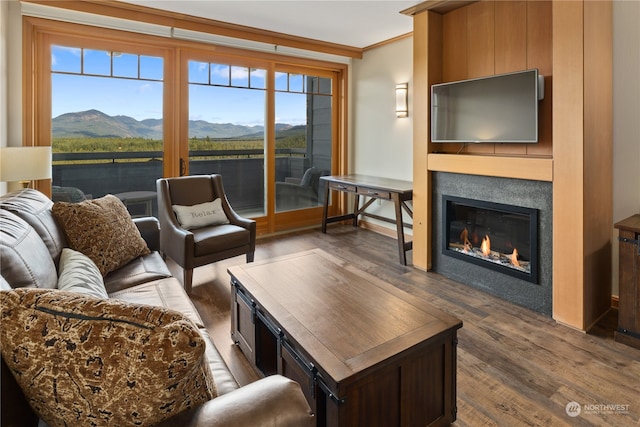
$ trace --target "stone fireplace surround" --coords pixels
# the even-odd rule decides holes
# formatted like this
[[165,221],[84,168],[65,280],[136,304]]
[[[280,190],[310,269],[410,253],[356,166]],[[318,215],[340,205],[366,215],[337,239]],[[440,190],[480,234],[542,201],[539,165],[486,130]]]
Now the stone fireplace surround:
[[[432,227],[434,236],[432,251],[432,271],[456,281],[473,287],[509,301],[549,316],[552,316],[552,184],[548,182],[440,172],[433,172],[432,179]],[[441,250],[443,237],[442,222],[442,196],[446,195],[455,196],[538,209],[538,266],[538,284],[536,284],[459,259],[444,255]]]

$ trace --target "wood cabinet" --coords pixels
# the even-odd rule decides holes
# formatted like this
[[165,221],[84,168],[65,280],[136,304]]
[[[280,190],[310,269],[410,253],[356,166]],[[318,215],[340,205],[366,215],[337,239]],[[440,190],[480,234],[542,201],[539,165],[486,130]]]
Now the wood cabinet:
[[615,334],[615,340],[640,349],[640,222],[640,213],[615,224],[615,228],[619,229],[619,301],[618,328]]

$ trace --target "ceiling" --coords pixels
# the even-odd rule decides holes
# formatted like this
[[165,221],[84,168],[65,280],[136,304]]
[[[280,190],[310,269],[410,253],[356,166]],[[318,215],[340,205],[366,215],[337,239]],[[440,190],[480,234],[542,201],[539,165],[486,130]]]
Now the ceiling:
[[360,48],[364,48],[389,39],[412,32],[413,21],[411,16],[403,15],[401,11],[421,3],[421,1],[393,0],[326,0],[320,1],[312,0],[164,0],[120,0],[132,4],[246,26],[317,40]]

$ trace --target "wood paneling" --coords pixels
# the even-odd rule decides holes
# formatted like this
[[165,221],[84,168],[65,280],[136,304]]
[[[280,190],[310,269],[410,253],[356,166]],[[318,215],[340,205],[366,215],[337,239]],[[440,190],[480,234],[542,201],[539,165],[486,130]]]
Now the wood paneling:
[[552,125],[551,121],[552,109],[552,60],[551,1],[483,1],[458,9],[443,15],[442,47],[443,81],[454,81],[528,69],[537,68],[546,76],[545,99],[539,103],[539,144],[436,144],[434,150],[445,153],[486,154],[517,156],[552,156]]
[[[586,330],[609,308],[611,288],[612,163],[611,72],[611,4],[606,2],[554,2],[554,141],[554,159],[557,163],[554,185],[554,254],[566,254],[569,262],[554,263],[554,284],[562,282],[563,286],[554,286],[554,315],[558,320]],[[580,304],[576,303],[576,295],[580,296]],[[571,246],[574,252],[567,254]]]
[[[430,174],[427,169],[427,155],[432,148],[430,142],[430,88],[432,84],[442,81],[443,66],[441,59],[443,55],[442,32],[442,16],[434,12],[425,12],[414,17],[414,52],[413,73],[414,87],[413,108],[415,117],[424,117],[426,120],[414,120],[413,137],[413,211],[415,220],[413,222],[413,265],[423,271],[431,268],[431,186]],[[434,55],[424,55],[423,52],[432,52]]]
[[[495,11],[494,6],[495,2],[491,1],[483,1],[467,6],[467,78],[472,78],[488,76],[495,74]],[[493,154],[495,151],[495,144],[467,144],[465,148],[466,152],[470,154]]]
[[495,24],[494,1],[483,1],[467,6],[467,58],[468,56],[467,78],[472,78],[493,75],[495,71],[494,63],[495,59]]
[[[553,52],[554,82],[553,101],[554,175],[554,241],[553,296],[554,316],[557,320],[582,329],[588,329],[610,307],[611,281],[612,169],[612,104],[611,55],[612,29],[611,4],[607,2],[560,2],[553,2]],[[556,262],[561,256],[563,262]]]
[[[552,181],[554,198],[553,299],[554,319],[582,330],[588,329],[610,306],[612,199],[612,4],[606,1],[529,1],[481,1],[443,15],[442,45],[443,81],[452,81],[514,70],[536,68],[545,76],[545,95],[539,106],[539,144],[466,145],[452,144],[429,144],[427,170],[480,174]],[[414,62],[424,55],[437,61],[439,53],[415,51]],[[414,242],[414,256],[422,257],[420,250],[416,251]],[[414,215],[414,223],[426,218]],[[414,161],[414,172],[420,163],[419,159]]]
[[[499,74],[523,70],[527,69],[527,1],[499,1],[495,3],[495,74]],[[528,145],[518,144],[496,144],[494,147],[495,154],[526,155]]]
[[506,157],[490,156],[460,156],[449,154],[430,154],[428,157],[428,167],[430,171],[436,171],[479,175],[545,181],[551,182],[553,179],[553,160],[541,158]]
[[553,228],[554,232],[553,247],[554,261],[559,260],[558,255],[562,254],[562,262],[553,262],[553,304],[554,318],[560,322],[580,328],[585,326],[584,312],[582,304],[584,300],[584,270],[583,258],[584,238],[583,197],[584,193],[583,182],[584,158],[583,146],[584,136],[583,121],[584,89],[583,62],[583,2],[570,2],[558,1],[553,3],[553,35],[554,81],[553,106],[554,112],[553,135],[556,142],[553,148],[553,155],[558,167],[555,168],[553,192]]
[[552,44],[552,1],[527,1],[527,68],[538,68],[540,74],[545,75],[545,87],[544,98],[539,104],[539,144],[527,145],[527,155],[552,155],[552,107],[553,67]]
[[527,69],[527,1],[497,1],[495,5],[495,73],[499,74]]
[[584,246],[585,328],[588,329],[610,306],[611,291],[613,202],[613,136],[612,48],[612,9],[611,2],[601,1],[586,1],[584,5],[584,137],[583,145],[584,159],[583,179],[584,183]]
[[[467,71],[467,8],[462,8],[449,13],[443,16],[442,41],[442,77],[444,82],[467,79],[468,76]],[[429,56],[433,55],[435,59],[437,54],[430,52]]]

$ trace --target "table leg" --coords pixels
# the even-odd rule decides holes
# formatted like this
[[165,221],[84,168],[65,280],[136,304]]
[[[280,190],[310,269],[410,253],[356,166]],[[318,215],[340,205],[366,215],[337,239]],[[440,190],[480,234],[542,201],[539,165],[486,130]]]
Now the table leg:
[[401,203],[399,199],[398,194],[392,194],[392,198],[394,202],[396,219],[397,237],[398,242],[399,258],[402,265],[407,265],[405,248],[404,229],[402,213],[402,208]]
[[359,195],[357,194],[356,193],[354,198],[353,217],[353,226],[356,226],[356,228],[358,224],[359,200]]
[[326,233],[327,226],[328,208],[329,202],[330,188],[329,183],[325,184],[324,195],[323,211],[322,224],[322,233]]

